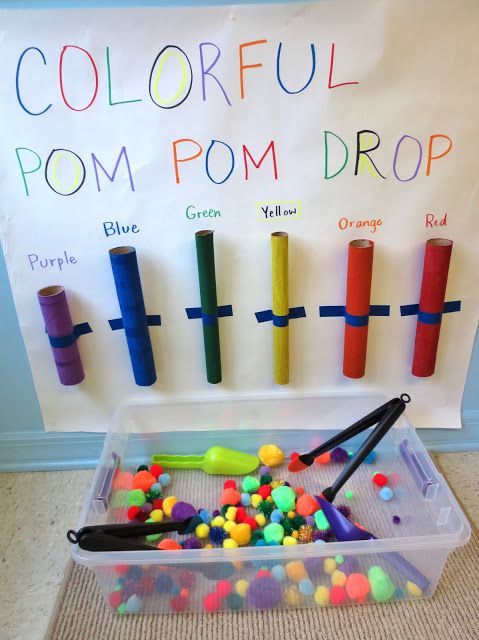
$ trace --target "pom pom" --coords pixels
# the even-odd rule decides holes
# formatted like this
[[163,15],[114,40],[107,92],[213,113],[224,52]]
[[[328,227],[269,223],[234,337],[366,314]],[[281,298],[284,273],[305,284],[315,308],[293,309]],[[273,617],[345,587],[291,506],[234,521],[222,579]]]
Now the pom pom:
[[343,604],[347,601],[347,596],[345,588],[341,586],[337,585],[331,588],[330,593],[330,600],[332,605],[338,605]]
[[229,580],[224,579],[218,581],[216,587],[216,592],[219,596],[221,598],[225,598],[231,594],[232,590],[232,586]]
[[352,490],[347,490],[345,493],[345,497],[348,499],[352,499],[354,494]]
[[113,592],[109,594],[108,599],[110,606],[115,609],[122,603],[122,595],[120,591],[113,591]]
[[[192,537],[187,539],[183,542],[183,549],[200,549],[201,545],[200,540],[196,537]],[[206,526],[208,525],[204,525],[202,526]],[[201,526],[203,525],[198,525]]]
[[203,600],[203,605],[206,611],[211,612],[218,611],[221,606],[221,598],[217,592],[213,592],[206,595]]
[[200,539],[206,539],[208,536],[210,531],[210,527],[206,524],[205,523],[201,523],[195,528],[195,532],[196,536]]
[[227,548],[229,549],[236,548],[239,546],[236,540],[230,539],[232,538],[228,538],[223,541],[223,548]]
[[299,527],[298,534],[298,538],[299,542],[304,543],[309,543],[313,541],[313,527],[309,525],[302,525]]
[[231,593],[226,599],[226,603],[229,609],[233,611],[235,611],[241,609],[243,605],[243,599],[239,594],[235,593]]
[[243,479],[242,484],[242,488],[244,492],[249,493],[254,493],[259,488],[260,484],[259,480],[258,479],[251,476],[247,476]]
[[230,533],[231,538],[237,542],[239,546],[246,546],[250,542],[251,538],[251,528],[248,524],[242,523],[236,526]]
[[296,495],[300,497],[305,494],[305,491],[303,487],[301,486],[297,486],[295,490]]
[[153,510],[160,509],[162,509],[163,501],[164,500],[160,498],[158,499],[154,499],[152,504],[153,508]]
[[280,523],[283,518],[283,515],[281,511],[277,509],[274,509],[271,513],[270,518],[271,522],[276,523]]
[[378,472],[373,475],[372,482],[377,486],[382,487],[386,485],[388,481],[388,477],[383,474]]
[[344,517],[349,519],[351,516],[351,509],[346,505],[339,505],[337,508],[337,509]]
[[173,585],[173,581],[170,575],[167,572],[163,571],[159,573],[159,574],[155,582],[155,588],[158,593],[171,593]]
[[221,505],[231,505],[235,506],[240,503],[241,499],[240,493],[236,489],[230,488],[226,488],[223,492],[220,502]]
[[[318,464],[326,464],[330,463],[331,458],[331,454],[329,451],[315,458],[315,463]],[[328,598],[329,596],[329,591],[328,593]]]
[[227,534],[222,527],[216,526],[212,526],[209,531],[209,535],[211,542],[218,545],[222,545],[223,541],[227,538]]
[[219,514],[212,519],[210,524],[211,524],[212,527],[223,527],[225,523],[225,518]]
[[134,489],[140,489],[145,493],[149,491],[151,487],[158,480],[150,472],[146,470],[138,471],[133,478],[132,487]]
[[176,501],[172,508],[171,514],[172,520],[178,521],[182,521],[186,519],[197,515],[196,509],[190,504],[182,501]]
[[266,500],[267,497],[271,495],[272,490],[269,484],[264,484],[258,488],[257,493],[264,499],[262,500]]
[[330,602],[329,590],[325,585],[321,585],[316,588],[314,595],[314,599],[316,603],[321,606],[328,606]]
[[170,485],[171,483],[171,479],[169,474],[167,473],[162,473],[158,478],[158,480],[164,488]]
[[137,469],[137,473],[141,471],[145,471],[144,470],[148,471],[148,466],[146,465],[140,465]]
[[235,592],[243,598],[245,597],[249,586],[249,582],[248,581],[244,579],[239,579],[235,584]]
[[258,452],[258,456],[262,463],[270,467],[274,467],[279,465],[283,463],[285,456],[283,452],[277,445],[273,444],[268,444],[261,446]]
[[258,523],[256,519],[256,518],[262,516],[262,514],[259,514],[254,518],[250,516],[247,516],[243,522],[243,524],[248,524],[253,532],[258,526],[258,525],[263,527],[266,522],[266,518],[264,523],[262,524]]
[[140,489],[134,489],[128,493],[128,505],[133,506],[141,507],[146,501],[146,497],[144,491]]
[[344,448],[340,447],[337,447],[331,451],[331,461],[337,463],[344,463],[348,461],[349,457],[347,452]]
[[159,544],[157,546],[158,549],[163,550],[178,550],[182,549],[181,545],[173,539],[166,538],[162,540],[161,540]]
[[397,525],[400,524],[401,520],[401,518],[397,515],[393,515],[392,519],[393,523]]
[[158,464],[152,464],[149,471],[154,477],[158,479],[159,477],[163,472],[163,471],[162,467]]
[[[132,520],[135,519],[138,514],[141,510],[140,507],[136,506],[130,506],[127,512],[127,516],[128,520]],[[117,605],[111,605],[115,607],[119,605]]]
[[377,455],[375,452],[376,451],[372,451],[365,457],[363,462],[366,464],[372,464],[375,462]]
[[164,512],[164,513],[167,517],[171,517],[174,504],[177,502],[177,498],[174,496],[169,496],[163,500],[163,503],[162,508]]
[[245,507],[250,506],[251,502],[251,497],[249,493],[244,492],[244,493],[241,494],[241,505]]
[[394,496],[392,489],[388,487],[384,487],[380,490],[379,494],[380,498],[385,501],[390,501]]
[[241,506],[237,508],[236,515],[236,522],[239,523],[244,522],[245,518],[246,520],[247,514],[245,508]]
[[230,489],[228,488],[236,489],[237,487],[236,481],[232,479],[231,479],[224,481],[223,488],[226,489]]
[[269,517],[274,509],[274,505],[266,500],[263,500],[258,506],[258,511],[264,515],[267,519]]
[[299,591],[304,595],[308,596],[312,596],[313,595],[315,590],[313,584],[309,578],[305,578],[300,581],[298,585]]
[[264,474],[260,476],[260,484],[261,486],[270,484],[272,481],[272,476],[269,474]]

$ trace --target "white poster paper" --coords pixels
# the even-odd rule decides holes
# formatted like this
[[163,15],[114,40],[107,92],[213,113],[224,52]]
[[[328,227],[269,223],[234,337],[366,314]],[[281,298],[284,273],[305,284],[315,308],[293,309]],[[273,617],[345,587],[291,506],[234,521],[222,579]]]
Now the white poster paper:
[[[0,114],[0,208],[2,241],[19,319],[47,429],[105,431],[115,407],[124,400],[238,396],[251,394],[382,393],[392,397],[407,391],[413,398],[409,413],[416,427],[460,427],[460,403],[477,323],[479,291],[477,285],[478,177],[476,157],[479,93],[477,30],[479,7],[476,2],[336,1],[307,4],[189,8],[4,11],[0,12]],[[319,306],[344,305],[348,242],[359,237],[375,241],[371,305],[389,305],[389,316],[370,317],[366,375],[357,381],[342,375],[344,317],[319,317]],[[134,384],[124,330],[112,331],[108,321],[121,316],[107,250],[120,245],[136,246],[147,313],[161,316],[161,326],[150,327],[157,374],[156,384],[144,388]],[[418,304],[425,242],[436,237],[454,240],[445,302],[460,301],[460,310],[443,315],[435,375],[425,379],[410,375],[417,316],[401,316],[401,306]],[[304,306],[306,316],[290,321],[290,384],[274,388],[271,322],[258,323],[254,313],[271,308],[270,233],[281,230],[290,234],[290,307]],[[189,319],[184,309],[200,305],[194,234],[199,229],[214,229],[218,305],[232,305],[233,316],[220,318],[223,380],[218,386],[206,383],[201,320]],[[74,324],[88,322],[93,331],[77,339],[86,376],[81,384],[67,388],[60,384],[36,295],[37,289],[54,284],[65,286]]]

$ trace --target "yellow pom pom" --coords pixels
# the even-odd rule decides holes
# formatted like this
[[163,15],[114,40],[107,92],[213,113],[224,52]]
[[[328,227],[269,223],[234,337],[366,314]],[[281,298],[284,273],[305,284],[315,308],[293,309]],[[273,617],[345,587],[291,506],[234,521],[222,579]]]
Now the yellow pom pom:
[[258,494],[252,494],[251,499],[251,505],[256,509],[263,500],[263,498]]
[[200,539],[204,539],[208,537],[210,529],[208,525],[205,523],[200,523],[195,529],[195,535]]
[[283,485],[284,483],[284,481],[282,480],[275,480],[271,482],[270,485],[272,489],[272,490],[278,487]]
[[237,542],[239,546],[245,546],[250,542],[251,538],[251,528],[249,524],[245,523],[241,523],[236,525],[230,534],[231,538]]
[[238,525],[233,521],[227,520],[223,526],[223,528],[227,533],[231,533],[233,529]]
[[302,563],[300,560],[287,562],[284,568],[286,575],[293,581],[297,583],[304,579],[308,579],[308,575],[304,566],[303,562]]
[[224,523],[225,525],[225,520],[221,515],[217,516],[211,520],[211,526],[219,527],[223,527]]
[[258,452],[258,456],[263,464],[268,466],[273,467],[280,465],[284,460],[285,456],[283,452],[280,448],[273,444],[268,444],[261,447]]
[[163,500],[163,504],[162,507],[164,513],[167,517],[171,517],[172,511],[174,505],[177,501],[177,498],[174,496],[169,496]]
[[290,518],[295,518],[293,517],[297,514],[293,511],[289,511],[287,514],[287,517]]
[[284,591],[284,599],[286,603],[290,606],[296,607],[300,605],[301,599],[301,595],[299,591],[294,587],[287,587]]
[[406,586],[407,590],[411,595],[415,597],[419,597],[422,595],[422,591],[419,586],[414,583],[410,581],[407,581]]
[[163,519],[163,511],[160,509],[155,509],[150,512],[150,513],[149,517],[155,521],[156,522],[161,522]]
[[299,537],[299,532],[297,530],[293,530],[292,533],[292,537],[294,537],[296,539],[300,538]]
[[329,574],[330,575],[336,570],[337,564],[334,558],[326,558],[324,561],[323,566],[325,573]]
[[333,586],[345,586],[347,579],[347,577],[345,573],[337,569],[332,572],[331,577],[331,582]]
[[205,544],[203,548],[206,549],[212,549],[213,547],[214,546],[210,543],[206,543],[208,544]]
[[235,521],[237,513],[237,508],[233,506],[231,506],[226,510],[225,517],[226,519],[230,521]]
[[259,513],[254,518],[257,523],[259,527],[263,527],[266,525],[267,521],[267,520],[264,514],[260,513]]
[[283,545],[289,546],[292,545],[296,545],[297,543],[297,539],[292,536],[285,536],[283,539]]
[[270,495],[271,496],[267,496],[266,500],[269,502],[272,502],[270,503],[274,502],[272,496]]
[[325,585],[321,585],[317,587],[314,596],[315,603],[321,606],[325,606],[329,605],[330,599],[329,594],[329,590]]
[[226,548],[236,548],[239,546],[237,542],[231,538],[228,538],[223,541],[223,547]]
[[244,579],[239,579],[235,584],[235,590],[242,598],[246,597],[247,590],[249,586],[249,582],[248,581]]

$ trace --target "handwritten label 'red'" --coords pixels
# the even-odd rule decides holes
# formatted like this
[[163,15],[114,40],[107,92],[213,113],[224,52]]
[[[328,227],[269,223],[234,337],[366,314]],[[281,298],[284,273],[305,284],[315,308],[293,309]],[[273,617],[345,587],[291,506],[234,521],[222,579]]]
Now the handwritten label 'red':
[[256,202],[256,209],[257,217],[262,221],[282,219],[288,218],[292,219],[299,218],[301,214],[300,200],[296,201],[274,201]]

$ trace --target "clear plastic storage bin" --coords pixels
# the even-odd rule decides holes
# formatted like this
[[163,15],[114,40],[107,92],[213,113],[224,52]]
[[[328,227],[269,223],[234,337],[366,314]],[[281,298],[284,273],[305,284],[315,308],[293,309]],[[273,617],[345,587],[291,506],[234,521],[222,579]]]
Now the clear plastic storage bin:
[[[107,602],[115,611],[138,613],[314,607],[330,604],[356,604],[427,597],[433,595],[449,553],[470,539],[470,526],[443,477],[439,474],[410,423],[404,415],[376,448],[377,458],[373,464],[362,464],[335,499],[335,505],[348,504],[355,521],[377,536],[377,540],[299,544],[292,546],[263,546],[226,549],[221,547],[171,551],[135,551],[87,552],[72,544],[73,559],[94,571]],[[307,452],[384,402],[384,396],[285,397],[226,400],[203,400],[156,404],[133,404],[120,407],[115,415],[92,486],[86,498],[78,526],[126,522],[126,487],[113,488],[112,479],[119,470],[135,471],[139,464],[149,464],[152,453],[199,454],[216,444],[256,454],[262,444],[275,443],[285,451],[287,461],[292,451]],[[219,507],[225,476],[208,475],[198,470],[170,470],[172,482],[164,492],[211,512]],[[342,469],[340,464],[315,464],[299,474],[288,474],[287,463],[273,469],[273,479],[288,480],[293,487],[301,486],[313,496],[330,485]],[[387,502],[381,500],[371,479],[376,470],[388,475],[395,497]],[[421,573],[424,579],[420,587],[395,567],[394,554],[401,555]],[[373,566],[375,588],[368,590],[365,579],[348,579],[352,573],[370,575]],[[343,445],[354,452],[369,432]],[[330,425],[328,430],[317,430],[317,416]],[[354,491],[351,500],[344,497],[347,490]],[[394,515],[400,516],[400,524],[393,523]]]

